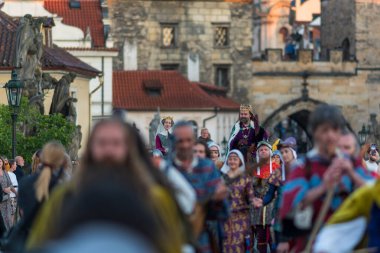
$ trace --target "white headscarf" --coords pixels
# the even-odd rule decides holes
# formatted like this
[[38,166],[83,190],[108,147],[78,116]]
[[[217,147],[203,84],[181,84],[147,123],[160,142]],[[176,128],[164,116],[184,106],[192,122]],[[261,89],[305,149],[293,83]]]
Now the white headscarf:
[[235,149],[233,150],[231,150],[226,157],[226,161],[224,163],[222,169],[221,167],[221,172],[225,174],[226,174],[231,170],[227,163],[228,163],[228,158],[232,153],[237,155],[239,158],[241,162],[241,166],[239,168],[240,171],[243,172],[245,171],[245,166],[244,157],[242,153],[239,150]]
[[208,145],[209,150],[211,147],[216,147],[217,148],[219,153],[219,158],[221,155],[221,150],[220,146],[216,143],[214,142],[210,142]]
[[288,147],[290,148],[292,153],[293,153],[294,160],[297,160],[297,153],[292,147]]

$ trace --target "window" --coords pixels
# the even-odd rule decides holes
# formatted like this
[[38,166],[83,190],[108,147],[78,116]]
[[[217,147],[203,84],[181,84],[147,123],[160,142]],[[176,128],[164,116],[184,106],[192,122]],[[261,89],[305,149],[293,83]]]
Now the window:
[[159,80],[144,80],[143,82],[143,86],[148,95],[149,96],[153,97],[160,96],[161,94],[162,86],[163,88],[161,81]]
[[157,97],[161,95],[161,89],[155,89],[151,88],[147,90],[148,96],[153,97]]
[[215,68],[215,85],[222,87],[228,88],[230,83],[230,66],[228,65],[216,65]]
[[161,30],[162,46],[166,48],[172,48],[177,46],[177,41],[178,25],[176,24],[161,24]]
[[76,0],[70,0],[69,3],[69,7],[72,9],[79,9],[81,8],[81,4],[80,1]]
[[218,24],[219,25],[215,25],[214,45],[216,47],[228,47],[229,45],[229,25],[227,24],[222,25]]
[[173,70],[178,71],[179,69],[179,64],[174,63],[172,64],[161,64],[161,70]]

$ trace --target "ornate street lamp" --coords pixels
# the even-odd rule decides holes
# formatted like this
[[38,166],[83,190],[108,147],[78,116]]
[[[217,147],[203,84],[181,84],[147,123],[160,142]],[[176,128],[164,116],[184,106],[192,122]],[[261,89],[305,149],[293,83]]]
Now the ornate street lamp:
[[358,132],[359,145],[360,143],[361,147],[363,145],[367,142],[367,139],[371,133],[370,128],[370,126],[367,127],[367,129],[363,123],[362,129]]
[[23,89],[24,85],[23,81],[19,80],[18,77],[16,70],[12,70],[11,79],[10,81],[6,83],[4,87],[6,90],[7,97],[8,101],[8,104],[12,110],[11,116],[12,118],[12,155],[13,159],[15,158],[16,154],[16,123],[18,114],[18,110],[21,102],[22,94]]

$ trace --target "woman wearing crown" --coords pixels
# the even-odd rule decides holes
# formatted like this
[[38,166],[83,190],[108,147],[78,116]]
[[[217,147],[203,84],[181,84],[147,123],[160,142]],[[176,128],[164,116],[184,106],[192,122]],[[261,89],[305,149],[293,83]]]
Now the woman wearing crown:
[[170,143],[171,129],[174,124],[173,117],[169,116],[165,116],[161,121],[161,123],[158,128],[155,140],[156,145],[156,149],[160,150],[165,157],[167,156],[169,149]]

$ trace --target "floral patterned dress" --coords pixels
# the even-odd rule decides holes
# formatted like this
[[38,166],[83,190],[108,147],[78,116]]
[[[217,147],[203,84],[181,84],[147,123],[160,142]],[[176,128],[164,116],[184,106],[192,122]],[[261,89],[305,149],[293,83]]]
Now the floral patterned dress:
[[[0,210],[6,229],[9,230],[12,226],[12,207],[11,202],[10,195],[2,192],[3,196],[3,200],[0,204]],[[2,175],[0,177],[0,182],[2,189],[7,188],[12,186],[12,184],[7,172],[6,173],[3,169],[2,171]]]
[[252,181],[250,177],[245,175],[241,175],[236,178],[232,179],[224,174],[223,176],[230,190],[231,215],[224,225],[225,235],[224,233],[223,248],[223,253],[244,253],[246,250],[246,244],[245,239],[248,235],[252,244],[252,240],[253,236],[251,226],[250,209],[253,204],[254,193]]

